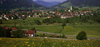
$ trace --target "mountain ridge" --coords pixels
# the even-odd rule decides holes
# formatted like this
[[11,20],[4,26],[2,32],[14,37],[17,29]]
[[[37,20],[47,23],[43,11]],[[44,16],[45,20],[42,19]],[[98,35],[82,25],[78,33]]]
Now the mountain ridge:
[[36,8],[43,7],[43,6],[36,4],[34,1],[30,0],[1,0],[0,3],[1,1],[0,6],[0,10],[9,10],[17,8],[23,8],[21,7],[27,8],[32,7]]
[[89,7],[94,7],[92,6],[96,7],[100,7],[100,0],[68,0],[60,4],[54,6],[51,8],[69,8],[71,5],[75,7],[77,6],[78,7],[84,7],[88,6]]
[[50,7],[58,4],[61,2],[47,2],[40,0],[36,0],[38,1],[34,1],[38,4],[46,7]]

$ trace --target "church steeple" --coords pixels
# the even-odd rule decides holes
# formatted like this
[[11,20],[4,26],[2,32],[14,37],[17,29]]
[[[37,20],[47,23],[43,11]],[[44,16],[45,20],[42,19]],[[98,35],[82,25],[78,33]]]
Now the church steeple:
[[70,7],[70,10],[72,10],[72,4]]

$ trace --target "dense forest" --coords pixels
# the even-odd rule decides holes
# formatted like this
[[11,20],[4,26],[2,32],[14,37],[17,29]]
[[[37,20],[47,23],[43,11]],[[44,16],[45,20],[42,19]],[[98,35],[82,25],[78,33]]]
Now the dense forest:
[[84,6],[100,6],[100,0],[68,0],[70,1],[72,5],[79,6],[83,5]]
[[31,8],[29,7],[38,8],[43,6],[37,4],[31,0],[1,0],[0,3],[0,10],[8,10],[18,8]]

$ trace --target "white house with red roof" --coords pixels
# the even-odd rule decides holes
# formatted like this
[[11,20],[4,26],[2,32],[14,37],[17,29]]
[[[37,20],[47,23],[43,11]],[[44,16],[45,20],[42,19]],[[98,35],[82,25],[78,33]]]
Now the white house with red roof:
[[32,30],[25,30],[25,37],[35,37],[36,33],[36,31]]
[[47,18],[51,18],[51,16],[47,16]]

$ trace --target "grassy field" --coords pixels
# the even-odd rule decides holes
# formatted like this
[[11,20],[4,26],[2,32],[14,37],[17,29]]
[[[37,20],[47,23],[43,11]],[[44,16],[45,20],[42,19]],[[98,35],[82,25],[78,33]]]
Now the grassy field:
[[[3,20],[3,24],[0,24],[0,26],[14,26],[16,22],[16,26],[19,27],[21,28],[19,29],[29,29],[30,30],[34,27],[35,27],[37,31],[49,32],[54,33],[60,33],[61,29],[62,31],[62,26],[58,26],[62,24],[58,24],[58,23],[46,25],[47,24],[37,25],[34,23],[34,20],[38,20],[37,19],[41,21],[44,19],[46,19],[46,17],[42,17],[44,18],[28,18],[25,20],[17,20],[19,19],[15,20],[8,20],[10,21]],[[91,25],[87,23],[83,23],[81,26],[80,24],[72,25],[70,24],[64,27],[64,29],[61,33],[61,34],[70,35],[76,35],[81,31],[85,31],[86,32],[88,37],[91,37],[100,38],[100,24],[98,23],[94,23]],[[75,28],[72,27],[75,26]],[[24,21],[24,22],[23,23],[23,21]],[[32,25],[31,26],[31,24],[32,24]]]
[[43,39],[35,38],[0,38],[0,47],[100,47],[100,40],[66,40],[52,39],[45,39],[41,38]]
[[9,21],[5,20],[1,20],[3,21],[3,24],[15,24],[15,23],[19,25],[19,24],[23,25],[24,24],[28,24],[28,25],[32,23],[32,24],[36,24],[34,22],[34,20],[40,20],[42,22],[43,19],[46,19],[46,17],[38,18],[34,18],[32,17],[28,18],[30,17],[26,18],[25,20],[20,19],[22,20],[17,19],[15,20],[7,20]]

